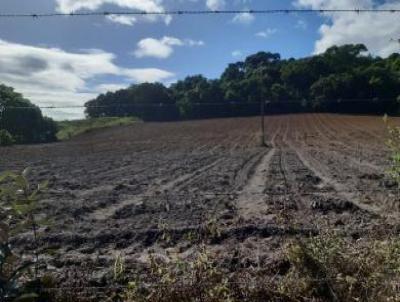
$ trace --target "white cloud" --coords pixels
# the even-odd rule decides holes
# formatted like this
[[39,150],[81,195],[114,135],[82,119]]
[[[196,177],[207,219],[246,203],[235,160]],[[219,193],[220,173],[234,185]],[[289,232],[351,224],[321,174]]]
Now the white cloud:
[[233,17],[232,22],[241,24],[248,25],[252,23],[255,19],[254,15],[248,12],[245,12],[237,14]]
[[207,0],[206,2],[206,6],[211,10],[220,10],[224,8],[226,4],[225,0]]
[[[393,26],[398,23],[398,15],[393,13],[362,13],[358,14],[352,13],[343,13],[339,14],[331,13],[325,13],[326,21],[319,29],[321,37],[316,42],[314,52],[319,53],[323,52],[332,45],[341,45],[351,43],[361,43],[365,44],[371,53],[382,56],[387,56],[394,52],[399,52],[399,44],[395,41],[390,39],[400,37],[400,26]],[[294,3],[300,7],[319,9],[324,8],[328,9],[351,8],[369,9],[373,8],[380,9],[400,9],[400,1],[387,1],[383,4],[369,0],[361,0],[357,1],[357,7],[354,7],[354,1],[348,0],[298,0]]]
[[164,10],[160,2],[162,1],[152,0],[56,0],[57,5],[57,11],[64,13],[67,13],[84,9],[91,10],[96,10],[105,4],[111,4],[122,7],[144,11],[158,11],[160,12]]
[[204,41],[198,40],[198,41],[190,39],[186,39],[185,42],[186,45],[194,47],[195,46],[203,46],[205,45]]
[[[86,101],[96,96],[98,91],[87,83],[93,80],[99,81],[103,76],[112,77],[121,82],[143,82],[166,81],[175,75],[171,72],[155,68],[144,68],[138,69],[121,67],[114,64],[115,55],[94,49],[78,53],[67,52],[58,48],[39,47],[20,44],[0,40],[0,82],[13,87],[35,103],[44,106],[82,105]],[[78,113],[82,116],[84,110],[68,110],[57,112],[52,110],[46,111],[55,118],[66,118],[70,112],[76,119]]]
[[166,25],[169,25],[172,21],[172,16],[168,15],[166,16],[164,16],[164,21]]
[[126,88],[129,85],[120,84],[108,83],[104,83],[106,84],[101,84],[96,86],[94,89],[95,90],[100,93],[105,93],[109,91],[112,92],[114,92],[118,90]]
[[149,57],[153,57],[163,59],[167,58],[172,55],[175,46],[200,46],[204,45],[204,41],[197,41],[189,39],[183,40],[177,38],[165,36],[161,39],[147,38],[143,39],[138,42],[136,50],[132,53],[138,58]]
[[296,0],[295,5],[295,6],[300,7],[309,7],[313,9],[344,9],[342,8],[354,9],[358,8],[361,9],[368,8],[372,8],[373,4],[374,4],[372,0],[359,0],[355,5],[355,2],[351,0]]
[[134,51],[134,55],[139,58],[145,57],[168,58],[173,52],[173,46],[180,46],[184,43],[180,40],[175,38],[164,37],[159,40],[152,38],[146,38],[139,41],[137,45],[137,49]]
[[273,35],[277,32],[277,29],[273,28],[267,28],[266,30],[258,32],[255,34],[257,37],[266,38],[268,38]]
[[[148,12],[164,12],[165,10],[162,4],[162,0],[56,0],[57,5],[56,10],[62,13],[68,13],[81,10],[88,10],[92,11],[96,10],[100,8],[104,5],[114,5],[119,7]],[[172,17],[170,16],[158,16],[154,15],[152,16],[145,16],[140,18],[140,19],[149,21],[154,22],[158,20],[163,20],[167,24],[171,23]],[[131,25],[134,23],[131,18],[128,22],[129,16],[116,16],[114,17],[110,16],[109,20],[122,24]],[[137,22],[139,18],[135,18]],[[132,23],[132,24],[127,24],[127,22]]]
[[165,80],[167,80],[175,75],[174,74],[168,71],[156,68],[144,68],[142,69],[126,69],[122,70],[121,74],[126,76],[132,80],[137,83],[150,82],[157,82]]
[[127,16],[109,15],[111,16],[107,16],[107,19],[111,21],[111,22],[118,23],[123,25],[132,26],[137,22],[137,18],[133,16]]
[[243,55],[242,51],[238,50],[234,50],[232,53],[232,57],[237,58],[242,57]]

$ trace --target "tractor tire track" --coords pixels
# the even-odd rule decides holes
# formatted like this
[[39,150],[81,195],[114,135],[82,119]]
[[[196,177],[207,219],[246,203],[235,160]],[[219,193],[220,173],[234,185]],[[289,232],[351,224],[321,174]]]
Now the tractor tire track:
[[270,144],[272,148],[266,152],[263,152],[250,160],[240,172],[240,182],[245,178],[248,179],[247,183],[236,200],[238,214],[246,221],[253,221],[257,219],[264,219],[267,206],[265,200],[267,196],[265,194],[266,185],[268,181],[267,177],[271,162],[277,151],[275,145],[275,141],[283,125],[279,125],[276,129],[271,137]]

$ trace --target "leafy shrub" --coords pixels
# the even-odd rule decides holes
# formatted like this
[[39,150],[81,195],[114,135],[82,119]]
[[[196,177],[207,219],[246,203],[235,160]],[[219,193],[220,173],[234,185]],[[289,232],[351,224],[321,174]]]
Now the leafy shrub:
[[31,262],[26,262],[18,265],[18,259],[13,253],[10,246],[9,242],[9,228],[7,224],[1,221],[0,226],[0,297],[3,297],[5,299],[9,299],[20,295],[20,289],[17,282],[20,277],[27,271],[32,264]]
[[14,144],[14,139],[10,133],[6,130],[2,129],[0,131],[0,146],[9,146]]
[[385,114],[384,118],[384,122],[386,126],[388,135],[386,142],[386,144],[390,151],[390,166],[387,172],[389,175],[397,184],[400,188],[400,127],[393,126],[389,121],[387,116]]
[[[0,297],[3,297],[7,301],[11,301],[17,297],[20,301],[33,301],[37,296],[36,294],[29,292],[29,282],[32,278],[32,267],[34,267],[34,277],[37,277],[38,254],[35,252],[34,260],[24,260],[18,257],[12,250],[9,242],[10,224],[16,229],[27,226],[32,228],[36,247],[37,249],[37,225],[33,214],[36,207],[39,196],[46,184],[39,185],[35,188],[31,187],[27,179],[28,168],[23,173],[17,174],[9,172],[5,172],[0,175],[0,272]],[[21,283],[22,276],[25,282]]]

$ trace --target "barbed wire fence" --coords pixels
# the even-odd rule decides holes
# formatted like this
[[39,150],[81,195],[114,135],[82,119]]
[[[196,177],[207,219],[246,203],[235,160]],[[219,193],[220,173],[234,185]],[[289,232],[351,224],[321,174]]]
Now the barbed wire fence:
[[[29,106],[10,106],[0,105],[0,112],[1,112],[9,108],[18,110],[29,109],[69,109],[102,108],[115,108],[122,107],[120,108],[128,107],[175,107],[179,106],[178,104],[166,103],[152,101],[147,103],[118,103],[103,105],[38,105],[27,107]],[[195,106],[214,106],[233,105],[231,106],[240,105],[247,106],[256,105],[263,103],[267,105],[294,104],[306,105],[309,102],[313,102],[313,99],[285,99],[283,100],[270,100],[254,102],[254,101],[245,102],[241,101],[239,102],[232,101],[220,102],[193,102],[188,104]],[[395,103],[400,105],[400,102],[395,98],[345,98],[341,99],[320,101],[323,103],[330,104],[355,103],[359,102],[361,104],[367,102],[373,102],[377,104],[382,103]]]
[[393,8],[387,9],[348,8],[328,9],[323,8],[319,9],[306,9],[285,8],[281,9],[257,9],[235,10],[171,10],[149,11],[106,11],[62,12],[56,12],[20,13],[8,13],[0,12],[0,18],[31,18],[36,19],[40,18],[61,17],[71,17],[110,16],[119,16],[130,15],[134,16],[169,15],[174,15],[178,16],[187,15],[216,15],[249,14],[305,14],[344,13],[363,14],[367,13],[380,14],[389,14],[400,13],[400,9]]

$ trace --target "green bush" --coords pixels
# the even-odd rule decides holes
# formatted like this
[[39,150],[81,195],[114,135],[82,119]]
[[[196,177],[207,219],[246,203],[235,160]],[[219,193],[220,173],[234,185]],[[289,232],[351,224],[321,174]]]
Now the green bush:
[[0,132],[0,146],[9,146],[14,144],[14,142],[15,142],[13,137],[7,130],[1,129]]
[[400,127],[394,125],[390,123],[387,114],[384,117],[384,122],[386,126],[387,130],[387,134],[386,145],[390,152],[390,163],[389,168],[387,171],[388,176],[397,184],[398,188],[400,188]]
[[[37,251],[38,241],[37,225],[34,212],[37,206],[41,193],[47,185],[47,183],[40,184],[36,187],[31,185],[26,179],[30,169],[25,169],[22,173],[18,174],[10,172],[5,172],[0,174],[0,301],[37,301],[38,296],[33,290],[32,284],[39,282],[38,276],[39,256]],[[17,255],[10,243],[11,234],[17,230],[26,230],[27,228],[32,230],[35,247],[33,260],[29,260],[26,255]]]

